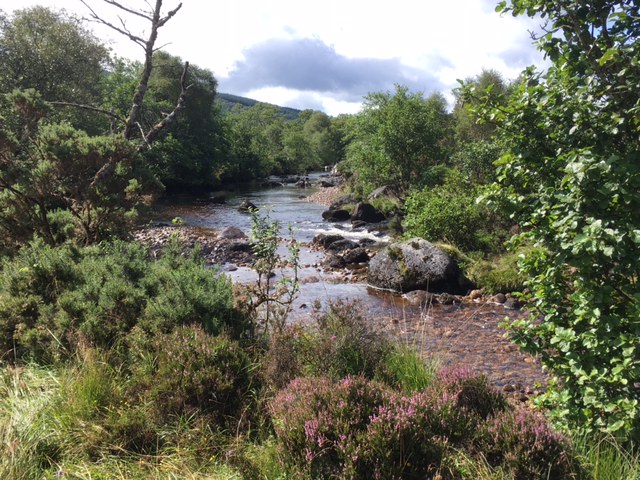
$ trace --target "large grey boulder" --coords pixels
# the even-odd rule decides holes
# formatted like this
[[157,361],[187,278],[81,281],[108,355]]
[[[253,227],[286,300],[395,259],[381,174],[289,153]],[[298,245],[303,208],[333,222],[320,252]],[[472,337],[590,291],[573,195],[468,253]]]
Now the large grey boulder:
[[461,272],[456,262],[447,254],[429,242],[418,237],[404,242],[393,243],[377,254],[369,263],[368,282],[372,286],[396,291],[404,293],[414,290],[425,290],[436,293],[442,292],[455,293],[461,293],[464,288],[461,284]]

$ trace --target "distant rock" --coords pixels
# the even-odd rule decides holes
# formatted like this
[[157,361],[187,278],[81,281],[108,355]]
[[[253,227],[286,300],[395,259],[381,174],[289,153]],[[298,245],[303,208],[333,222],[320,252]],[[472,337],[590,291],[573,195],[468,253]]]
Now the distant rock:
[[352,205],[358,202],[358,198],[353,194],[346,194],[348,195],[343,195],[335,199],[330,205],[329,210],[337,210],[347,205]]
[[223,239],[246,239],[247,235],[240,229],[236,227],[226,227],[218,233],[218,238]]
[[347,264],[353,264],[364,263],[368,262],[370,258],[368,254],[364,248],[360,247],[358,247],[348,250],[342,255],[344,259]]
[[337,222],[346,221],[350,219],[351,215],[349,211],[341,209],[334,210],[330,209],[322,213],[322,217],[326,220],[332,222]]

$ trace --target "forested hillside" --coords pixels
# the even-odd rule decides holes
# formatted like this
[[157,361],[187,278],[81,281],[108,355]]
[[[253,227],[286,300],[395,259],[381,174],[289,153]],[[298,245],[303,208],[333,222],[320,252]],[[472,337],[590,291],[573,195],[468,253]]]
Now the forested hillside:
[[[223,112],[230,112],[238,105],[242,107],[250,108],[262,102],[245,97],[224,93],[218,93],[216,99],[216,100],[220,105]],[[301,110],[295,109],[288,107],[276,106],[280,114],[287,120],[296,120],[302,112]]]

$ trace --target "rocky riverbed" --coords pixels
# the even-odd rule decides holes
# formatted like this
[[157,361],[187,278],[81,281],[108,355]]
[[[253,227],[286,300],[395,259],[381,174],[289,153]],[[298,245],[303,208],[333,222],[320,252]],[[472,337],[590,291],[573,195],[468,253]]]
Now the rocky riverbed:
[[[518,300],[508,295],[489,296],[480,291],[466,291],[464,296],[447,293],[432,294],[424,290],[415,290],[404,295],[366,286],[369,261],[379,253],[381,248],[380,237],[369,233],[366,225],[355,228],[351,222],[320,222],[324,233],[312,235],[305,233],[301,242],[300,297],[296,300],[292,321],[308,321],[313,303],[327,304],[337,300],[355,300],[354,308],[362,309],[365,316],[408,344],[416,346],[425,356],[435,357],[444,365],[469,368],[486,374],[493,383],[516,399],[525,401],[543,387],[547,379],[536,359],[522,353],[504,337],[504,329],[499,325],[508,318],[517,319],[527,314]],[[186,250],[197,246],[208,263],[219,267],[237,282],[253,282],[251,266],[254,260],[249,242],[247,216],[236,211],[239,199],[227,207],[216,204],[213,214],[226,220],[226,226],[213,228],[217,220],[208,221],[210,203],[203,202],[189,209],[183,202],[176,211],[169,210],[170,215],[185,215],[187,225],[175,225],[165,221],[138,231],[135,238],[149,246],[151,253],[157,256],[171,238],[176,238]],[[322,210],[312,205],[321,204],[326,207],[335,203],[341,193],[338,187],[328,187],[306,192],[298,188],[289,195],[295,205],[286,204],[302,227],[309,228],[305,222],[317,222]],[[287,186],[268,191],[269,199],[278,199],[287,192]],[[255,195],[249,198],[259,205],[267,200]],[[282,238],[284,253],[287,240]],[[305,203],[310,213],[303,213]]]

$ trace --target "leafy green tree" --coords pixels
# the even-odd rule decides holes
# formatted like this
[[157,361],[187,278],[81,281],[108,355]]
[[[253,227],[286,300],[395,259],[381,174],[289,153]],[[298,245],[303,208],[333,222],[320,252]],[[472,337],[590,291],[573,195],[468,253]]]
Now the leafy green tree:
[[[186,102],[189,107],[179,111],[175,120],[167,129],[168,135],[158,141],[146,156],[154,171],[165,186],[170,189],[201,188],[211,187],[217,183],[221,159],[220,145],[221,127],[220,113],[214,102],[218,82],[210,71],[191,65],[188,71],[186,81],[190,86],[186,94]],[[146,103],[141,115],[147,129],[162,117],[162,112],[170,110],[175,99],[180,95],[181,89],[180,74],[183,68],[183,61],[179,58],[163,52],[157,52],[154,56],[154,68],[150,79]]]
[[426,168],[445,161],[447,156],[445,145],[450,123],[445,100],[441,95],[436,94],[426,99],[419,93],[410,93],[407,88],[397,85],[394,93],[382,92],[369,94],[365,97],[363,111],[357,115],[347,151],[347,160],[355,177],[357,188],[367,193],[382,185],[390,185],[404,191],[414,184],[419,184]]
[[272,105],[259,103],[249,108],[236,109],[228,114],[230,155],[232,161],[227,164],[227,176],[238,179],[259,178],[270,173],[283,171],[283,141],[284,119],[278,112],[278,108]]
[[108,58],[108,49],[75,17],[40,6],[14,11],[10,18],[4,18],[0,23],[0,90],[5,92],[31,88],[38,90],[45,100],[62,100],[89,103],[95,101],[100,93],[98,88],[103,70]]
[[541,402],[552,408],[556,419],[581,430],[612,432],[626,439],[640,440],[640,184],[640,22],[640,6],[634,1],[577,2],[566,0],[514,0],[500,3],[497,11],[543,18],[546,22],[545,32],[536,43],[553,63],[544,74],[528,68],[507,106],[479,108],[486,119],[497,121],[508,152],[501,160],[497,189],[511,201],[514,213],[526,231],[521,237],[541,248],[524,260],[535,313],[531,319],[513,323],[510,331],[517,342],[528,351],[537,354],[555,378]]
[[[7,93],[17,89],[36,89],[45,100],[97,105],[99,101],[101,78],[109,58],[107,48],[83,24],[78,18],[40,6],[14,11],[10,17],[0,17],[0,91]],[[76,125],[83,125],[86,130],[97,130],[107,125],[103,117],[73,108],[65,108],[61,113],[63,119],[71,120]]]

